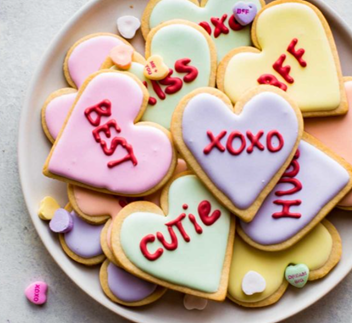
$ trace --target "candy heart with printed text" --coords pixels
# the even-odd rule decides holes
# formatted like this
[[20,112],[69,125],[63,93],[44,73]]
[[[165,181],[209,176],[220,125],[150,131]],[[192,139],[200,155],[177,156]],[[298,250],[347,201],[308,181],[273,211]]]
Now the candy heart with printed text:
[[226,296],[228,271],[231,257],[235,223],[229,211],[220,204],[195,175],[188,172],[180,174],[173,178],[163,190],[161,200],[161,209],[151,202],[137,202],[127,205],[114,220],[111,241],[113,252],[116,258],[126,270],[139,277],[165,287],[203,298],[218,300],[223,300]]
[[211,36],[215,43],[219,61],[230,51],[235,48],[242,46],[251,46],[250,32],[250,28],[241,26],[234,17],[233,8],[238,2],[251,3],[255,5],[260,10],[265,4],[264,0],[245,1],[235,0],[202,0],[200,6],[198,0],[150,0],[144,12],[142,19],[142,34],[146,40],[151,29],[164,22],[176,19],[180,19],[196,23],[202,26]]
[[182,100],[175,111],[172,121],[171,130],[177,146],[181,154],[185,160],[215,196],[232,212],[247,222],[251,221],[266,197],[278,181],[293,157],[303,132],[303,122],[301,114],[296,104],[286,95],[282,91],[270,86],[260,86],[249,91],[241,98],[234,109],[228,97],[218,90],[209,88],[201,89],[193,92]]
[[220,63],[217,76],[218,87],[235,103],[239,100],[243,92],[259,84],[269,84],[287,92],[297,103],[305,117],[316,116],[325,116],[343,114],[347,112],[348,106],[344,89],[340,63],[333,36],[329,27],[324,17],[318,9],[308,2],[299,0],[284,0],[282,1],[275,1],[265,7],[257,16],[252,27],[252,39],[255,47],[244,47],[232,50]]
[[155,191],[163,185],[171,176],[176,164],[176,156],[169,133],[160,126],[150,123],[137,123],[144,111],[148,101],[148,93],[142,83],[133,75],[110,70],[104,70],[91,75],[79,90],[78,97],[70,112],[65,125],[56,141],[44,166],[43,172],[47,176],[74,184],[108,193],[128,196],[147,195]]

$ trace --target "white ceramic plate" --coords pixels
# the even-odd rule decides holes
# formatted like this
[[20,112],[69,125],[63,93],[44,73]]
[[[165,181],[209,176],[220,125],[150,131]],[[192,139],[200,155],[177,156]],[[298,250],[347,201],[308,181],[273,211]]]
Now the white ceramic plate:
[[[295,314],[311,305],[327,293],[339,283],[352,268],[352,237],[351,233],[352,213],[340,211],[335,211],[328,217],[338,229],[342,237],[344,250],[343,257],[338,266],[323,280],[308,284],[303,290],[289,289],[279,303],[267,308],[252,310],[241,308],[228,301],[224,303],[211,302],[203,312],[184,310],[182,303],[183,295],[170,291],[159,301],[154,304],[138,309],[129,309],[112,303],[102,292],[98,277],[99,268],[91,269],[78,265],[69,259],[63,252],[56,237],[48,230],[48,225],[37,217],[37,210],[40,200],[47,195],[55,196],[63,205],[66,201],[66,186],[62,183],[45,178],[42,174],[42,167],[51,147],[41,128],[40,113],[42,105],[48,95],[55,90],[67,86],[63,77],[62,66],[64,56],[71,45],[80,38],[88,34],[98,32],[116,32],[115,22],[117,17],[128,14],[140,17],[148,0],[136,0],[132,1],[120,0],[95,0],[83,7],[66,25],[57,36],[49,47],[40,64],[28,91],[21,118],[19,138],[19,166],[22,188],[29,212],[38,233],[49,252],[65,273],[83,290],[101,304],[120,315],[137,322],[166,322],[170,323],[187,322],[238,322],[265,323],[276,322]],[[341,59],[345,76],[352,75],[352,33],[336,14],[328,7],[317,0],[312,0],[324,13],[329,21],[335,36]],[[144,46],[140,33],[133,41],[135,48],[142,52]]]

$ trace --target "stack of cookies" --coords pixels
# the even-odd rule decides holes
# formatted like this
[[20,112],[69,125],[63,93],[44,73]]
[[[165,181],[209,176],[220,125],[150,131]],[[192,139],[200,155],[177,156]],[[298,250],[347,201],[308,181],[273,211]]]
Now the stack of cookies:
[[[70,48],[64,61],[64,73],[69,86],[49,95],[42,109],[42,128],[53,146],[43,168],[43,175],[66,183],[69,203],[61,209],[53,197],[46,196],[40,204],[39,215],[59,237],[63,250],[75,261],[88,266],[101,264],[100,279],[103,291],[114,302],[128,306],[142,306],[158,300],[169,289],[184,293],[186,309],[197,302],[199,309],[204,308],[207,300],[223,301],[227,298],[244,307],[261,307],[273,304],[282,297],[289,284],[301,289],[310,280],[320,279],[328,274],[340,260],[342,252],[341,238],[335,227],[324,219],[335,206],[352,211],[352,135],[352,117],[348,109],[352,100],[352,78],[343,78],[337,49],[329,25],[320,11],[308,2],[297,0],[278,0],[266,5],[263,0],[203,0],[201,7],[196,0],[150,0],[142,17],[120,17],[118,23],[122,37],[108,33],[96,33],[80,39]],[[132,38],[139,27],[139,18],[145,42],[145,56],[137,52],[125,38]]]

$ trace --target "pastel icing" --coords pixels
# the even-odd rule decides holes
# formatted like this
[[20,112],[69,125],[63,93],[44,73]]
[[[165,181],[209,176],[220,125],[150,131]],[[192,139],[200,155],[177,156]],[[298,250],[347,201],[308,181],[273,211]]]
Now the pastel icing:
[[[287,191],[293,188],[292,183],[279,183],[266,199],[257,213],[253,220],[249,223],[240,222],[241,227],[247,236],[256,242],[262,245],[269,245],[282,243],[294,236],[304,228],[315,218],[322,208],[329,202],[348,184],[350,177],[346,169],[337,162],[322,151],[311,144],[302,140],[298,148],[300,153],[298,160],[299,168],[299,172],[294,178],[301,183],[301,189],[293,194],[281,196],[277,196],[275,192],[282,191]],[[288,217],[273,218],[273,214],[283,210],[283,206],[272,203],[276,200],[297,200],[301,201],[301,205],[294,205],[289,208],[290,213],[300,214],[300,218]]]
[[[249,303],[260,301],[274,294],[284,282],[284,274],[287,266],[291,264],[298,264],[303,263],[307,265],[311,271],[319,269],[325,265],[329,258],[332,251],[333,241],[331,235],[324,225],[318,224],[312,231],[296,244],[287,250],[276,252],[268,252],[259,250],[252,247],[247,244],[238,236],[236,236],[230,274],[228,291],[229,297],[237,301]],[[250,270],[255,271],[265,278],[266,284],[265,290],[261,293],[257,293],[249,296],[242,291],[242,281],[244,277]]]
[[[298,104],[302,112],[330,111],[338,108],[341,102],[340,83],[337,68],[338,64],[335,60],[324,25],[315,11],[305,3],[287,2],[270,6],[260,13],[254,26],[256,34],[257,45],[260,51],[252,49],[244,49],[239,52],[229,59],[226,69],[224,70],[223,89],[233,102],[238,101],[240,97],[246,90],[258,85],[258,78],[266,74],[274,75],[277,79],[287,87],[287,92]],[[287,56],[282,64],[284,69],[290,67],[287,78],[292,77],[293,83],[289,83],[273,68],[273,64],[279,59],[281,55]],[[298,40],[295,50],[304,49],[304,54],[302,58],[307,64],[304,68],[294,56],[287,51],[288,47],[294,39]]]
[[96,35],[89,36],[72,49],[73,50],[66,59],[67,66],[70,77],[77,88],[80,88],[83,83],[89,75],[99,70],[112,49],[118,45],[125,44],[125,42],[117,36],[113,35],[99,34],[94,34]]
[[86,259],[95,257],[103,254],[100,243],[100,236],[104,225],[92,225],[84,221],[73,212],[71,212],[73,223],[73,229],[69,232],[64,234],[64,238],[66,243],[70,250],[79,256]]
[[[120,240],[122,248],[128,259],[140,269],[162,280],[208,293],[212,293],[218,290],[226,253],[230,229],[231,215],[224,207],[220,205],[210,192],[202,185],[195,175],[187,175],[178,178],[170,185],[168,198],[169,212],[166,217],[148,212],[137,212],[130,215],[123,222],[120,233]],[[178,242],[177,248],[172,251],[165,250],[160,258],[153,261],[148,260],[142,253],[140,247],[141,240],[147,235],[160,232],[166,237],[170,236],[165,223],[175,219],[184,212],[188,214],[193,214],[197,222],[202,228],[203,232],[198,235],[192,222],[186,218],[181,222],[190,239],[189,243],[185,241],[179,231],[175,229]],[[222,214],[213,225],[204,226],[198,214],[198,205],[205,200],[209,201],[211,205],[211,212],[218,209]],[[158,240],[148,244],[148,250],[152,253],[164,246]],[[182,207],[187,204],[187,210]],[[166,238],[168,242],[171,238]]]
[[107,266],[108,280],[108,285],[110,290],[116,297],[122,301],[127,302],[137,302],[142,300],[146,298],[152,294],[156,289],[157,285],[143,280],[135,276],[116,266],[112,262]]
[[[198,94],[189,101],[183,113],[182,122],[182,131],[183,141],[207,176],[216,187],[227,196],[234,205],[241,209],[246,209],[252,205],[261,192],[284,164],[294,148],[297,140],[299,125],[295,112],[287,101],[277,94],[270,92],[263,92],[256,95],[246,103],[241,113],[237,116],[219,97],[206,93]],[[203,152],[210,142],[207,132],[211,131],[216,137],[221,131],[228,131],[221,142],[225,147],[230,133],[235,130],[245,135],[247,131],[257,134],[261,129],[264,133],[260,142],[265,146],[266,142],[265,136],[271,131],[276,130],[283,136],[284,143],[280,151],[274,153],[269,151],[266,146],[263,151],[256,148],[249,154],[246,150],[235,156],[227,150],[223,151],[214,148],[207,154]],[[241,142],[237,139],[232,142],[237,149]],[[276,137],[274,147],[278,145]]]
[[[198,24],[204,22],[208,23],[211,29],[211,35],[216,47],[219,61],[231,50],[238,47],[251,45],[250,30],[249,26],[240,30],[234,30],[229,27],[229,19],[233,14],[232,9],[239,0],[221,0],[223,1],[213,0],[203,1],[204,5],[200,7],[194,1],[182,0],[163,0],[158,2],[157,2],[150,15],[149,22],[150,28],[154,28],[161,23],[167,21],[174,19],[181,19],[190,21]],[[229,31],[227,35],[223,33],[216,37],[215,36],[215,27],[210,18],[221,18],[225,13],[227,16],[224,24]],[[258,0],[250,1],[256,5],[259,11],[261,7],[261,2]],[[249,3],[249,1],[244,2]]]
[[[144,74],[144,65],[133,62],[129,71],[138,77],[142,82],[146,84],[150,97],[157,101],[153,104],[149,103],[145,112],[142,118],[143,121],[151,121],[159,124],[168,129],[169,129],[172,115],[181,98],[197,88],[208,86],[214,86],[215,66],[212,65],[215,59],[216,53],[211,51],[207,38],[198,30],[190,25],[175,23],[176,24],[166,25],[157,31],[150,41],[149,37],[148,40],[150,51],[150,56],[159,55],[163,60],[164,64],[173,70],[172,77],[179,78],[182,82],[182,88],[173,94],[165,94],[165,99],[160,99],[155,90],[152,83]],[[188,65],[196,68],[198,72],[197,77],[189,83],[182,81],[186,74],[177,72],[175,66],[177,61],[186,58],[191,60]],[[166,91],[166,86],[158,83],[162,91]]]
[[[132,77],[127,74],[112,71],[110,72],[101,72],[91,79],[84,90],[80,92],[80,96],[74,107],[61,135],[55,144],[44,169],[45,174],[51,173],[67,180],[80,182],[95,189],[105,189],[116,194],[141,194],[153,188],[163,180],[173,165],[173,148],[169,138],[162,130],[150,125],[135,125],[134,120],[139,116],[144,96],[144,92],[141,87]],[[120,128],[119,137],[114,137],[106,143],[106,137],[101,130],[99,135],[107,147],[112,147],[111,142],[116,139],[122,138],[132,147],[135,160],[128,160],[111,167],[107,165],[122,160],[131,154],[122,146],[117,146],[112,156],[107,155],[101,142],[96,141],[94,133],[99,127],[93,126],[85,114],[86,110],[107,100],[111,103],[111,117],[102,116],[100,120],[96,119],[102,128],[107,123],[115,121]],[[117,133],[114,129],[109,127],[113,135]]]
[[47,128],[50,134],[55,141],[64,123],[69,111],[73,104],[76,98],[77,93],[67,93],[56,97],[50,101],[46,108],[45,113],[45,120]]
[[[304,123],[305,131],[309,133],[318,139],[338,155],[342,157],[348,162],[352,164],[352,114],[349,110],[346,115],[333,117],[334,118],[307,118]],[[348,193],[338,204],[339,206],[348,207],[352,207],[352,193]],[[352,81],[345,82],[345,88],[349,105],[352,106]]]

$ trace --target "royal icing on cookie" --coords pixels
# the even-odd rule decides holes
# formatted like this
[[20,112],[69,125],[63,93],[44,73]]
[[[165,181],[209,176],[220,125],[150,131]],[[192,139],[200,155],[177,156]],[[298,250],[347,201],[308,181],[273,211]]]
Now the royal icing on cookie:
[[302,112],[307,116],[317,115],[345,113],[347,109],[344,94],[341,90],[343,86],[340,65],[331,32],[323,16],[314,6],[302,1],[278,1],[266,7],[258,15],[254,24],[253,42],[259,50],[252,48],[243,48],[235,50],[223,60],[218,72],[218,87],[227,94],[233,102],[237,102],[244,91],[260,84],[271,84],[280,88],[288,93],[298,104]]
[[100,244],[100,235],[104,225],[97,225],[99,226],[92,225],[84,221],[77,216],[75,212],[70,212],[73,220],[73,229],[69,232],[64,234],[64,239],[69,249],[77,255],[81,257],[86,259],[95,257],[103,254]]
[[291,164],[278,183],[262,205],[253,220],[249,223],[241,222],[241,227],[246,236],[259,245],[267,246],[280,244],[292,238],[309,225],[311,226],[318,223],[333,207],[323,208],[332,200],[350,183],[350,175],[344,166],[308,141],[302,140]]
[[66,56],[64,65],[65,77],[70,85],[75,88],[80,88],[83,83],[89,75],[99,70],[101,66],[113,48],[122,44],[130,45],[124,40],[116,35],[108,33],[99,33],[86,36],[75,43]]
[[[229,200],[233,212],[249,222],[256,212],[242,212],[252,206],[276,174],[284,171],[283,165],[288,164],[301,136],[301,119],[297,112],[282,96],[273,92],[267,92],[263,87],[262,92],[253,92],[243,106],[243,110],[234,113],[228,103],[227,98],[218,91],[198,93],[184,101],[184,110],[181,102],[176,113],[183,113],[179,119],[175,117],[175,122],[172,126],[172,133],[183,154],[186,161],[192,165],[198,175],[206,183],[212,182],[210,186],[215,192],[219,192]],[[271,86],[264,88],[271,91]]]
[[[150,29],[155,27],[163,22],[175,19],[181,19],[193,22],[203,27],[211,36],[216,46],[219,61],[231,50],[238,47],[251,45],[250,32],[250,28],[241,26],[234,17],[233,10],[234,6],[239,0],[224,0],[220,1],[214,0],[203,1],[200,7],[198,1],[180,0],[152,0],[148,5],[143,16],[142,32],[146,39]],[[251,2],[259,9],[264,5],[264,1],[255,0]],[[249,1],[244,2],[249,3]]]
[[135,123],[140,117],[147,103],[146,91],[142,84],[129,74],[112,71],[103,71],[92,75],[84,88],[80,90],[80,95],[73,108],[64,129],[55,144],[44,168],[45,175],[74,183],[81,183],[90,188],[102,190],[116,194],[128,195],[147,194],[153,190],[157,190],[170,176],[175,165],[175,156],[172,144],[166,132],[160,128],[151,124],[145,125]]
[[180,22],[170,22],[157,27],[152,31],[148,37],[146,45],[146,57],[159,56],[163,59],[164,64],[169,67],[170,71],[167,77],[158,81],[153,81],[146,78],[144,74],[145,66],[138,63],[133,63],[129,71],[137,76],[144,84],[147,88],[150,94],[149,103],[145,112],[142,118],[143,121],[151,121],[159,124],[166,128],[169,128],[173,112],[182,97],[196,89],[202,87],[215,85],[216,58],[216,54],[214,46],[209,36],[198,26],[190,23]]
[[107,266],[108,284],[109,288],[116,297],[124,302],[137,302],[142,300],[153,294],[157,287],[155,284],[148,282],[136,277],[122,269],[116,266],[112,262]]
[[[168,209],[167,215],[163,216],[160,209],[150,203],[142,202],[131,204],[124,209],[114,223],[112,238],[112,245],[115,256],[128,271],[135,267],[145,273],[146,279],[176,290],[182,290],[186,288],[191,295],[195,290],[210,298],[214,297],[222,285],[221,280],[226,280],[223,267],[228,254],[228,243],[232,240],[231,215],[206,189],[195,175],[180,175],[169,185],[166,205],[162,203],[163,209]],[[221,290],[221,297],[225,296],[226,290]]]
[[[246,244],[240,237],[236,237],[235,241],[229,282],[228,295],[230,299],[243,305],[263,301],[263,304],[256,304],[260,306],[270,305],[272,302],[267,299],[275,293],[280,294],[276,300],[281,297],[287,287],[287,283],[284,277],[286,267],[291,264],[298,264],[303,263],[307,265],[311,271],[318,270],[325,266],[327,270],[322,274],[315,278],[320,278],[326,275],[341,257],[339,257],[330,264],[329,259],[333,253],[341,252],[341,245],[336,246],[336,250],[333,249],[334,240],[330,231],[322,224],[317,224],[319,225],[300,241],[292,247],[286,250],[277,252],[267,252],[256,249]],[[251,270],[255,271],[263,277],[267,283],[264,292],[247,295],[242,291],[242,281],[245,276]],[[336,229],[333,228],[334,234],[338,235]]]
[[[346,115],[329,118],[307,118],[304,123],[305,131],[317,138],[324,144],[348,162],[352,164],[352,142],[352,114],[349,110]],[[338,204],[338,206],[350,208],[352,205],[352,193],[348,193]],[[345,84],[345,88],[348,100],[350,106],[352,106],[352,79],[349,79]]]

